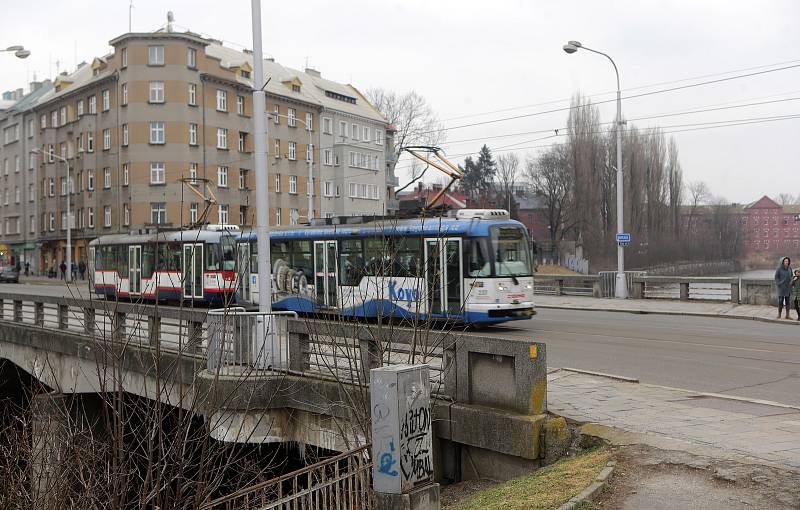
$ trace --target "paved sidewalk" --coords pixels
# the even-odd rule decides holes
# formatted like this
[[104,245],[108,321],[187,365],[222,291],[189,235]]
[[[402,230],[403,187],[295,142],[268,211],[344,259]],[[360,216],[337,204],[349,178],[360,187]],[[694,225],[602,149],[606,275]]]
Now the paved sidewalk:
[[662,299],[628,299],[598,298],[582,296],[566,296],[536,295],[534,301],[539,308],[552,308],[590,310],[677,315],[687,315],[732,318],[744,319],[800,325],[795,310],[790,311],[791,320],[777,319],[777,307],[757,305],[735,304],[729,302],[685,301]]
[[597,424],[593,431],[617,444],[647,444],[663,449],[680,450],[717,458],[736,458],[750,462],[770,464],[792,469],[800,469],[800,408],[749,400],[738,400],[672,388],[627,382],[606,377],[555,369],[548,377],[548,411],[576,421]]

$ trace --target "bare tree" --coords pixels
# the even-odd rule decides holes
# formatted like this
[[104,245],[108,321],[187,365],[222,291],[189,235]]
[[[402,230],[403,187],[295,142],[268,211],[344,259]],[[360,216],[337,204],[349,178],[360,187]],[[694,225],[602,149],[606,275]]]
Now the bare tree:
[[566,146],[556,146],[534,159],[528,159],[526,166],[526,177],[531,182],[534,192],[544,198],[551,246],[555,245],[558,240],[563,237],[567,215],[570,208],[571,191],[571,177],[567,162],[568,156]]
[[395,126],[396,132],[394,139],[395,143],[395,151],[397,155],[402,147],[412,145],[437,145],[443,142],[445,137],[441,122],[433,109],[428,103],[426,99],[414,90],[401,94],[381,88],[372,88],[365,91],[365,96],[386,119]]
[[497,188],[498,199],[502,198],[504,206],[506,205],[512,217],[516,217],[513,196],[513,192],[519,173],[519,156],[515,153],[508,153],[498,157],[495,176]]
[[774,200],[781,206],[793,205],[798,203],[798,199],[800,199],[800,196],[797,197],[789,193],[783,192],[778,195]]

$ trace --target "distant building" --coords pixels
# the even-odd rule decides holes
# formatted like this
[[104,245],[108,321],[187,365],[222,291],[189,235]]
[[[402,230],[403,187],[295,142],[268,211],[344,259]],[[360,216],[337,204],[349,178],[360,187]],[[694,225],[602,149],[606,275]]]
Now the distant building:
[[[410,191],[403,192],[398,196],[400,211],[412,211],[419,210],[432,202],[435,198],[443,189],[443,184],[427,184],[420,182]],[[448,210],[455,210],[467,208],[467,200],[464,194],[451,188],[445,192],[435,205],[438,208],[444,208]]]

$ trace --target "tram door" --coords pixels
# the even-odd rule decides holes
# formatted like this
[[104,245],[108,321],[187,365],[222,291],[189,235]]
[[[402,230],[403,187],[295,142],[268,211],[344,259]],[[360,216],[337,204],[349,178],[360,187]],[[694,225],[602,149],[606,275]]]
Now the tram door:
[[142,245],[128,246],[128,254],[129,258],[128,265],[129,295],[141,295],[142,261]]
[[237,247],[238,251],[238,256],[237,265],[239,278],[238,287],[239,296],[246,301],[251,301],[251,288],[250,279],[251,275],[250,264],[250,247],[249,243],[239,243]]
[[203,298],[203,243],[188,243],[183,245],[183,270],[182,274],[183,282],[183,298]]
[[461,313],[463,304],[461,242],[461,238],[425,238],[425,251],[428,312],[435,314],[445,314],[456,315]]
[[314,280],[316,300],[317,304],[321,306],[332,307],[337,307],[337,254],[336,241],[314,241]]

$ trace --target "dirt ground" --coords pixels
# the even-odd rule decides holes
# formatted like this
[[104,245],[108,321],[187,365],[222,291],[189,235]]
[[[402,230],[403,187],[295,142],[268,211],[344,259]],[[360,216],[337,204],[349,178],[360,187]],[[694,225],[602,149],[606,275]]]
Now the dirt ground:
[[645,446],[637,445],[614,448],[619,463],[610,484],[589,508],[600,510],[678,510],[701,509],[705,510],[756,509],[785,510],[800,508],[800,472],[789,471],[765,466],[745,464],[693,455],[683,452],[665,451]]

